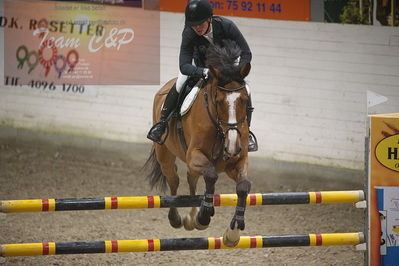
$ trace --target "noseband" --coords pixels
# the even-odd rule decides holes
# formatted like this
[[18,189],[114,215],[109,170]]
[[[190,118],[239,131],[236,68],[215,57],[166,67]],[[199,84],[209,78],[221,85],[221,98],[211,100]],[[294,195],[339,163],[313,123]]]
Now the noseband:
[[[223,149],[224,147],[224,152],[228,152],[224,146],[226,136],[230,130],[235,130],[241,138],[241,133],[238,127],[241,124],[246,120],[247,116],[245,114],[244,118],[237,122],[233,123],[231,123],[227,122],[220,118],[218,111],[217,104],[217,102],[214,103],[216,111],[216,121],[213,117],[209,109],[208,93],[209,92],[205,91],[204,96],[205,100],[205,104],[208,115],[215,127],[217,132],[217,135],[221,137],[222,145]],[[217,89],[229,92],[232,92],[241,90],[246,87],[245,83],[240,86],[233,88],[228,88],[221,86],[217,86]],[[234,157],[238,155],[241,151],[241,149],[240,149],[232,156]],[[222,125],[227,126],[227,130],[223,131]],[[218,151],[217,157],[221,156],[220,155]],[[224,156],[224,159],[227,160],[228,158]]]

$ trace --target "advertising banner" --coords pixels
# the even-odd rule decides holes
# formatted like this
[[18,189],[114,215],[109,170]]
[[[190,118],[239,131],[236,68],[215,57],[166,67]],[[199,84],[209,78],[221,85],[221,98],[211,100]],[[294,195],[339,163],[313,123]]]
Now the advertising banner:
[[[214,15],[259,18],[270,19],[285,20],[308,21],[310,20],[310,0],[231,0],[219,0],[213,1],[211,0],[210,2],[214,10]],[[160,0],[160,11],[180,12],[184,12],[188,1],[186,0]]]
[[369,237],[369,261],[370,265],[396,265],[399,260],[399,113],[376,115],[371,116],[370,131],[370,151],[369,186],[369,228],[370,232]]
[[27,85],[37,89],[54,90],[57,84],[64,90],[73,88],[79,90],[82,85],[159,85],[160,79],[160,27],[158,10],[147,10],[140,7],[103,5],[94,3],[71,1],[4,1],[4,14],[0,23],[4,30],[4,85],[15,86]]

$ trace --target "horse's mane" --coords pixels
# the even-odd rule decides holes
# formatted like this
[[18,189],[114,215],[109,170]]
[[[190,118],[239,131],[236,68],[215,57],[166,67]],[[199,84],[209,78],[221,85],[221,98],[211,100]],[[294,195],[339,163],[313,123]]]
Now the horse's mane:
[[223,80],[219,83],[227,83],[232,81],[236,81],[242,83],[243,79],[240,74],[240,69],[241,65],[236,62],[241,54],[241,50],[238,45],[234,41],[228,40],[224,40],[222,46],[216,45],[211,45],[208,49],[206,55],[206,66],[211,66],[219,70],[223,76]]

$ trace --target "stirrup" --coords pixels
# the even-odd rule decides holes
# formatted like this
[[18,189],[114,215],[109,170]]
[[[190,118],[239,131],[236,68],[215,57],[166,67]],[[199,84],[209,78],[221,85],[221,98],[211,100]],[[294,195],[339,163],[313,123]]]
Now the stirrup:
[[[155,142],[160,145],[163,145],[167,138],[169,134],[169,125],[168,121],[159,121],[152,126],[147,135],[147,138]],[[158,125],[162,123],[166,123],[165,128],[165,130],[160,137],[160,139],[157,139],[150,135],[151,131]],[[167,133],[166,134],[163,140],[162,141],[162,137],[165,133]]]
[[248,152],[254,152],[258,150],[258,146],[257,139],[253,132],[251,131],[249,131],[249,139],[251,139],[251,135],[253,140],[253,145],[249,145],[250,143],[248,142]]

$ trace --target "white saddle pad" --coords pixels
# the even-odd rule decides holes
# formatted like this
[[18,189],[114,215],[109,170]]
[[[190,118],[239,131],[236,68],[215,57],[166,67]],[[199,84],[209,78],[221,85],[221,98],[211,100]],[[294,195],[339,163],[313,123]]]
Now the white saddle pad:
[[199,86],[198,88],[199,83],[198,81],[197,83],[190,92],[184,100],[180,110],[180,115],[183,116],[189,111],[198,94],[200,90]]

